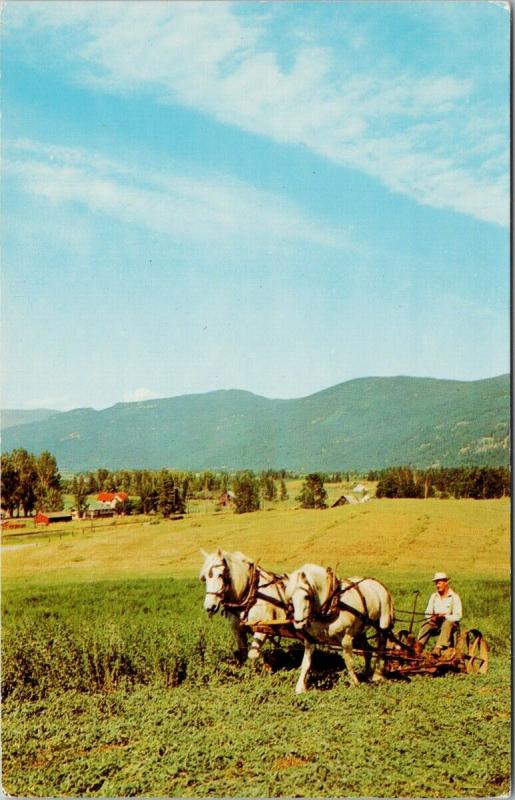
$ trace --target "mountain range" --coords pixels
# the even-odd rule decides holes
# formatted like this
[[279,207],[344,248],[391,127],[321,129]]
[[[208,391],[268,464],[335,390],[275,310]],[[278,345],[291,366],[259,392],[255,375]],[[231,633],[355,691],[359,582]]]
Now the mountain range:
[[377,469],[400,464],[418,466],[509,465],[510,375],[470,382],[410,377],[376,377],[353,379],[300,399],[271,399],[240,390],[221,390],[169,398],[117,404],[107,409],[79,408],[66,412],[47,412],[49,416],[6,427],[2,433],[2,449],[5,453],[20,446],[35,454],[47,449],[56,456],[61,471],[85,471],[104,467],[109,469],[166,467],[193,470],[227,470],[281,468],[299,472]]
[[29,410],[17,409],[2,409],[0,417],[0,429],[3,430],[7,428],[31,422],[39,422],[61,412],[56,410],[44,409],[33,409]]

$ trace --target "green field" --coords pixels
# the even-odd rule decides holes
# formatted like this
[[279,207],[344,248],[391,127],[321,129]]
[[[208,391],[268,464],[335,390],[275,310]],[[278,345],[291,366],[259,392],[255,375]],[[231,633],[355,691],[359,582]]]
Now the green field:
[[[494,796],[508,793],[510,785],[510,546],[508,501],[383,500],[322,511],[305,511],[288,507],[246,515],[198,512],[178,521],[132,520],[103,521],[95,527],[78,524],[5,538],[3,557],[3,786],[9,794],[31,796],[385,796]],[[208,621],[202,609],[202,588],[196,578],[201,563],[200,548],[211,550],[218,546],[242,550],[270,568],[287,570],[311,560],[336,567],[341,576],[363,572],[386,581],[399,608],[410,608],[415,588],[429,594],[433,570],[446,569],[465,604],[464,627],[479,627],[491,645],[490,669],[486,676],[449,675],[350,687],[339,655],[320,653],[306,696],[295,697],[294,690],[301,653],[296,643],[284,642],[281,652],[267,644],[271,673],[237,665],[226,620],[218,616]]]

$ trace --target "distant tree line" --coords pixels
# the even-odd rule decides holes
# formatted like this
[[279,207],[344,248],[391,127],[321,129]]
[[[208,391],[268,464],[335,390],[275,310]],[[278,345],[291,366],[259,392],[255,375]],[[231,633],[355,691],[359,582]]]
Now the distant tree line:
[[398,466],[379,471],[370,471],[367,477],[370,480],[378,480],[376,496],[390,498],[413,498],[444,497],[487,499],[511,495],[511,474],[509,469],[502,467],[479,467],[433,468],[425,470],[419,470],[409,466]]
[[[55,457],[47,451],[37,456],[22,449],[17,449],[2,456],[1,489],[2,508],[11,516],[29,516],[38,510],[57,511],[64,509],[63,494],[71,494],[78,514],[82,516],[89,506],[88,497],[101,492],[125,492],[130,498],[117,505],[117,513],[159,513],[166,517],[187,512],[188,499],[217,499],[232,490],[236,514],[258,510],[266,502],[284,501],[288,499],[286,480],[303,478],[303,484],[296,498],[302,508],[324,509],[327,505],[327,493],[323,484],[362,479],[364,474],[337,472],[330,473],[318,472],[304,476],[285,470],[267,470],[256,474],[251,469],[234,473],[210,471],[201,472],[161,470],[111,470],[103,468],[64,478],[60,475]],[[417,469],[407,465],[367,473],[366,479],[378,482],[376,496],[389,498],[466,497],[481,499],[509,496],[511,492],[511,474],[506,467],[473,467]]]
[[188,499],[212,499],[232,489],[235,495],[235,512],[240,513],[260,509],[262,501],[288,500],[285,480],[293,475],[285,470],[268,470],[256,475],[251,470],[231,474],[225,472],[205,471],[197,473],[187,471],[155,470],[112,470],[101,468],[64,478],[59,473],[55,457],[46,451],[38,457],[20,448],[2,456],[2,508],[11,516],[29,516],[36,510],[56,511],[64,509],[63,494],[72,495],[75,509],[81,518],[87,510],[90,496],[102,492],[124,492],[130,497],[116,506],[116,511],[123,514],[142,513],[160,513],[165,517],[186,512]]

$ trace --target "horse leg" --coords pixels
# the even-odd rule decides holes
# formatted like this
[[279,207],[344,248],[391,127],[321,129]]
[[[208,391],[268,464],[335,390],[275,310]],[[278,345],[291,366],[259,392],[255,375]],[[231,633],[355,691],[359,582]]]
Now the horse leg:
[[384,681],[384,651],[386,644],[386,632],[380,629],[379,628],[377,641],[378,647],[378,651],[375,663],[374,673],[372,677],[372,682],[376,683]]
[[368,680],[372,673],[371,667],[372,661],[372,651],[364,631],[356,637],[355,641],[359,648],[363,650],[363,656],[365,663],[365,679]]
[[353,637],[348,632],[343,636],[342,643],[342,648],[344,661],[347,668],[348,673],[353,685],[358,686],[360,682],[354,670],[352,654]]
[[248,654],[248,659],[255,661],[260,657],[262,647],[268,637],[268,635],[264,633],[254,633],[252,641],[249,647]]
[[307,676],[311,667],[312,657],[314,650],[314,645],[306,641],[304,648],[304,653],[300,673],[295,690],[296,694],[307,692],[307,681],[306,683]]
[[228,615],[229,620],[236,643],[237,649],[235,654],[241,664],[243,663],[247,657],[247,635],[244,628],[240,626],[239,616],[232,614]]

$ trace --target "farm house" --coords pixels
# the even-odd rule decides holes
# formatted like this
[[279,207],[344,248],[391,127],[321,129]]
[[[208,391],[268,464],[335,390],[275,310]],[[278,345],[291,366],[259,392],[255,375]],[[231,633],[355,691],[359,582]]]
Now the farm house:
[[359,500],[352,495],[341,495],[332,505],[331,507],[335,507],[342,506],[346,504],[358,504]]
[[235,501],[236,497],[235,493],[231,491],[225,491],[219,498],[217,502],[219,506],[226,506],[233,505]]
[[103,505],[113,509],[120,503],[127,501],[129,496],[126,492],[121,491],[119,492],[100,492],[97,496],[97,501]]
[[95,503],[90,503],[85,513],[84,517],[88,519],[102,518],[106,518],[113,517],[116,512],[115,507],[103,502],[97,502]]

